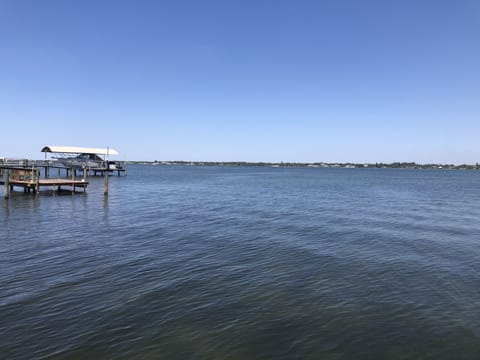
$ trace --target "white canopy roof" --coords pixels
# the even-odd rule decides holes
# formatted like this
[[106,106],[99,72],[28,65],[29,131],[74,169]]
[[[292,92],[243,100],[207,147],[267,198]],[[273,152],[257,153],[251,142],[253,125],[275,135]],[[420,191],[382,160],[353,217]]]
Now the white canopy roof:
[[64,153],[72,153],[87,154],[110,155],[118,155],[119,153],[115,149],[109,148],[89,148],[85,147],[63,146],[46,146],[42,148],[41,152]]

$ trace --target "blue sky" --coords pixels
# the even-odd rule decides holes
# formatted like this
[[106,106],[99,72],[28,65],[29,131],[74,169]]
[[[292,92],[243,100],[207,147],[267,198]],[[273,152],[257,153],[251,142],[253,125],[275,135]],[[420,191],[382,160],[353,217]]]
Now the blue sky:
[[44,145],[109,146],[120,151],[120,158],[129,160],[390,162],[403,161],[454,163],[474,163],[480,160],[480,2],[475,0],[342,0],[320,1],[284,0],[98,1],[0,0],[0,156],[42,158],[40,150]]

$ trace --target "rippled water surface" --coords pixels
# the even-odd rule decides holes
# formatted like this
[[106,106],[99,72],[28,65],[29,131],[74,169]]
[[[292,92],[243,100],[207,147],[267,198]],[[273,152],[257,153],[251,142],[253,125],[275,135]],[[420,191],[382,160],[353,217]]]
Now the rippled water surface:
[[174,359],[480,359],[480,172],[374,169],[309,169],[159,166],[130,166],[128,177],[111,177],[109,197],[103,197],[103,178],[92,179],[87,194],[58,194],[45,190],[38,196],[17,192],[8,200],[0,199],[0,357],[7,359],[65,358]]

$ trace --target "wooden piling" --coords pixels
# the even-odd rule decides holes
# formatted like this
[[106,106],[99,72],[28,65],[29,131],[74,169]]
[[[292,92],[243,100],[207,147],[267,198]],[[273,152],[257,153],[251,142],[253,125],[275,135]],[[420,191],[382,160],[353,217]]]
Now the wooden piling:
[[108,171],[104,171],[104,195],[108,195]]
[[38,194],[40,191],[40,170],[38,169],[33,169],[33,173],[35,184],[35,194]]
[[74,184],[76,172],[74,168],[72,166],[71,173],[73,186],[72,184],[72,193],[75,193],[75,182]]
[[[83,182],[85,183],[87,182],[88,172],[87,168],[85,168],[87,167],[83,168]],[[84,192],[86,192],[86,186],[83,187]]]
[[9,170],[7,169],[5,169],[4,174],[4,198],[7,199],[9,198],[10,187],[9,182]]

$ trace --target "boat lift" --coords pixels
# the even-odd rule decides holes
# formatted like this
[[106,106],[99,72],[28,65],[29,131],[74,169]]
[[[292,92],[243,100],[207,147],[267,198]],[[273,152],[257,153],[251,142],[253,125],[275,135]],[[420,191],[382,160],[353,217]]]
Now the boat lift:
[[[102,175],[106,172],[112,173],[116,171],[119,177],[121,173],[126,175],[126,168],[124,162],[109,160],[109,156],[120,155],[117,150],[110,148],[94,148],[70,146],[44,146],[41,151],[45,153],[45,161],[47,161],[47,153],[59,154],[53,158],[57,161],[63,164],[66,168],[77,169],[91,173],[94,175]],[[103,159],[99,156],[103,155]]]

